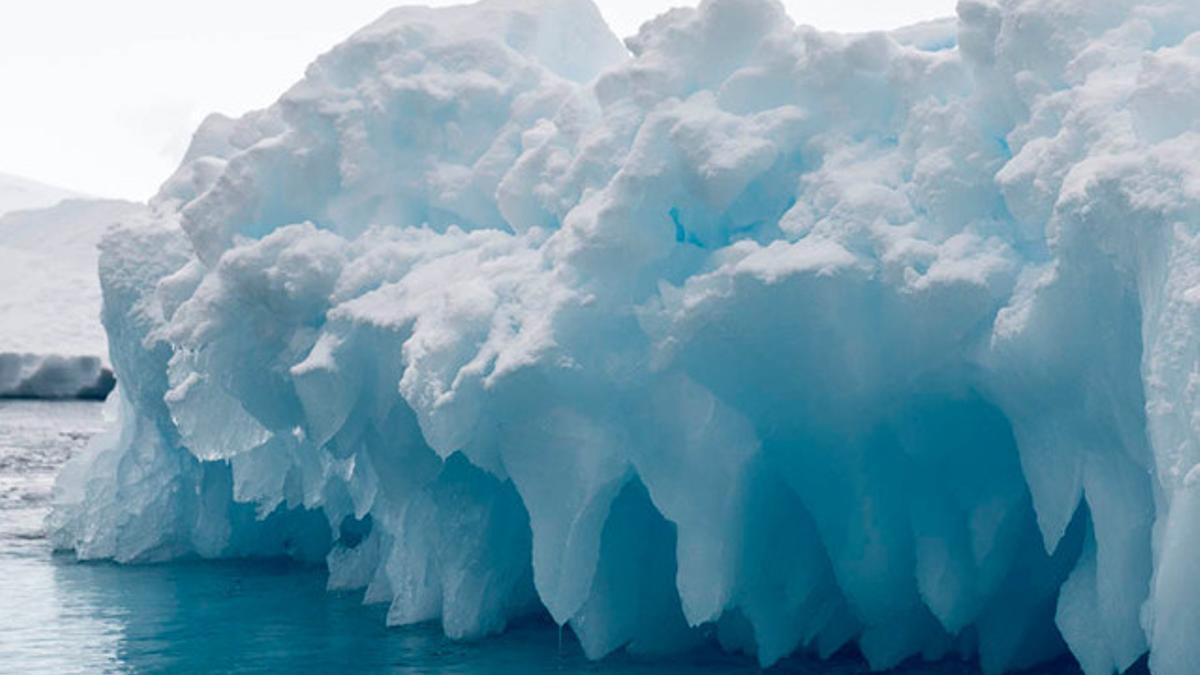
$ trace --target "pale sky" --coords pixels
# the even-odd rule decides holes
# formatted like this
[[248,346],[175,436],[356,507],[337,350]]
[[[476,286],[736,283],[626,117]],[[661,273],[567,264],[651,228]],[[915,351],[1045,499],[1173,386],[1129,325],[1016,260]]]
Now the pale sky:
[[[36,2],[0,2],[0,171],[98,196],[146,199],[179,163],[194,127],[212,110],[232,115],[268,105],[300,76],[313,58],[403,0],[47,0]],[[891,28],[953,14],[956,0],[784,0],[794,20],[828,30],[859,31]],[[643,21],[687,0],[598,0],[597,4],[618,36],[631,35]],[[457,4],[452,0],[435,0],[421,4]]]

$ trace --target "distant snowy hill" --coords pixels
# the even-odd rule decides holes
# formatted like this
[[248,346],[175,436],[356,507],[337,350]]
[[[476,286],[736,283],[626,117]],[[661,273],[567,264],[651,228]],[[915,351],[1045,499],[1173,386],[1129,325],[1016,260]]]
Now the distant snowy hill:
[[45,208],[53,206],[66,199],[75,198],[84,198],[82,194],[4,173],[0,173],[0,216],[13,211]]
[[[49,208],[13,211],[0,216],[0,396],[70,397],[104,395],[111,386],[111,375],[107,370],[107,343],[99,318],[101,298],[97,272],[97,245],[102,234],[110,225],[139,217],[146,207],[136,203],[113,200],[68,199]],[[52,192],[42,192],[40,197],[47,198]],[[5,186],[16,183],[5,179]]]

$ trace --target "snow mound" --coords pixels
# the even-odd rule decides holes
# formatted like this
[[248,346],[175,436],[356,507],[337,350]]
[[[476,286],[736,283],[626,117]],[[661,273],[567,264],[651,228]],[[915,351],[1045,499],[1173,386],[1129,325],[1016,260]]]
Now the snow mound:
[[1122,671],[1146,653],[1158,675],[1200,673],[1200,585],[1194,576],[1200,533],[1200,164],[1200,7],[1170,0],[961,0],[957,21],[848,37],[797,26],[770,0],[711,0],[657,17],[621,48],[587,0],[486,1],[466,8],[396,10],[317,60],[275,106],[234,120],[214,115],[199,128],[185,162],[154,200],[155,217],[118,226],[100,246],[105,325],[119,385],[120,424],[61,475],[53,521],[57,544],[83,557],[138,561],[196,554],[325,556],[332,588],[361,588],[397,624],[439,619],[448,635],[475,638],[540,607],[575,631],[588,654],[676,651],[713,637],[768,664],[798,649],[825,656],[853,642],[877,669],[914,657],[976,656],[988,672],[1011,670],[1070,651],[1089,675]]
[[116,222],[146,217],[147,206],[124,201],[68,199],[51,208],[13,212],[0,216],[0,328],[0,396],[45,397],[100,396],[112,387],[112,373],[108,366],[106,338],[100,321],[101,295],[97,274],[98,244],[105,230]]

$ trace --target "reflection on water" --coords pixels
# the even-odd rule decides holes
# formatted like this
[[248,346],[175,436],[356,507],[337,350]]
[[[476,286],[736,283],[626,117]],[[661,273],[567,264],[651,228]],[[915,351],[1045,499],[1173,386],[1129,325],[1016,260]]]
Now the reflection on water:
[[117,652],[124,625],[119,615],[124,611],[93,601],[90,593],[61,586],[58,566],[52,563],[43,533],[43,522],[50,497],[55,470],[74,452],[82,448],[89,437],[101,428],[101,404],[0,401],[0,665],[24,672],[100,672],[120,670]]
[[[74,598],[73,605],[83,612],[105,610],[94,625],[97,634],[84,636],[106,646],[88,655],[92,663],[110,662],[152,671],[176,673],[205,671],[366,672],[407,671],[478,673],[483,672],[575,671],[662,672],[655,664],[618,659],[598,665],[586,662],[575,643],[558,644],[557,630],[541,621],[520,625],[500,638],[477,643],[456,643],[445,639],[433,624],[392,630],[384,627],[386,608],[360,605],[358,594],[325,592],[323,572],[283,562],[180,563],[129,568],[110,564],[76,564],[68,560],[55,560],[52,565],[57,594]],[[700,655],[690,664],[680,664],[682,669],[721,672],[754,670],[744,660],[713,653]]]
[[[28,673],[162,672],[416,672],[487,673],[574,672],[756,672],[752,662],[711,649],[666,663],[639,661],[621,654],[599,663],[587,662],[567,630],[563,636],[546,621],[530,621],[514,627],[502,636],[474,643],[456,643],[445,639],[435,625],[387,629],[384,606],[361,606],[359,594],[325,592],[323,570],[280,561],[234,562],[191,562],[138,566],[76,562],[68,556],[52,556],[42,531],[55,469],[101,427],[100,404],[0,401],[0,671]],[[781,665],[780,671],[828,675],[866,672],[862,660],[848,656],[828,663],[794,660]],[[898,672],[947,674],[976,673],[974,666],[948,662],[934,665],[914,664]],[[1072,665],[1041,669],[1044,674],[1078,672]]]

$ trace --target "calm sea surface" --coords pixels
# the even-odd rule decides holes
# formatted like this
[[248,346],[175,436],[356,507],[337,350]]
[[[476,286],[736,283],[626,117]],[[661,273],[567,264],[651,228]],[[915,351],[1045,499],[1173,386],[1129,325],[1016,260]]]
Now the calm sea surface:
[[[444,638],[436,625],[386,629],[383,606],[363,606],[357,593],[326,593],[324,571],[282,562],[196,562],[135,566],[77,562],[51,553],[43,528],[56,470],[102,427],[100,403],[0,401],[0,673],[213,672],[341,673],[346,672],[532,673],[541,672],[633,673],[691,672],[704,673],[758,672],[751,661],[710,650],[665,662],[638,660],[621,655],[596,663],[586,661],[569,633],[542,621],[529,621],[496,638],[470,643],[455,643]],[[772,671],[838,675],[867,672],[861,661],[849,655],[827,664],[793,659]],[[978,671],[962,663],[913,664],[898,673],[966,674]],[[1072,665],[1040,669],[1041,674],[1078,672]]]

